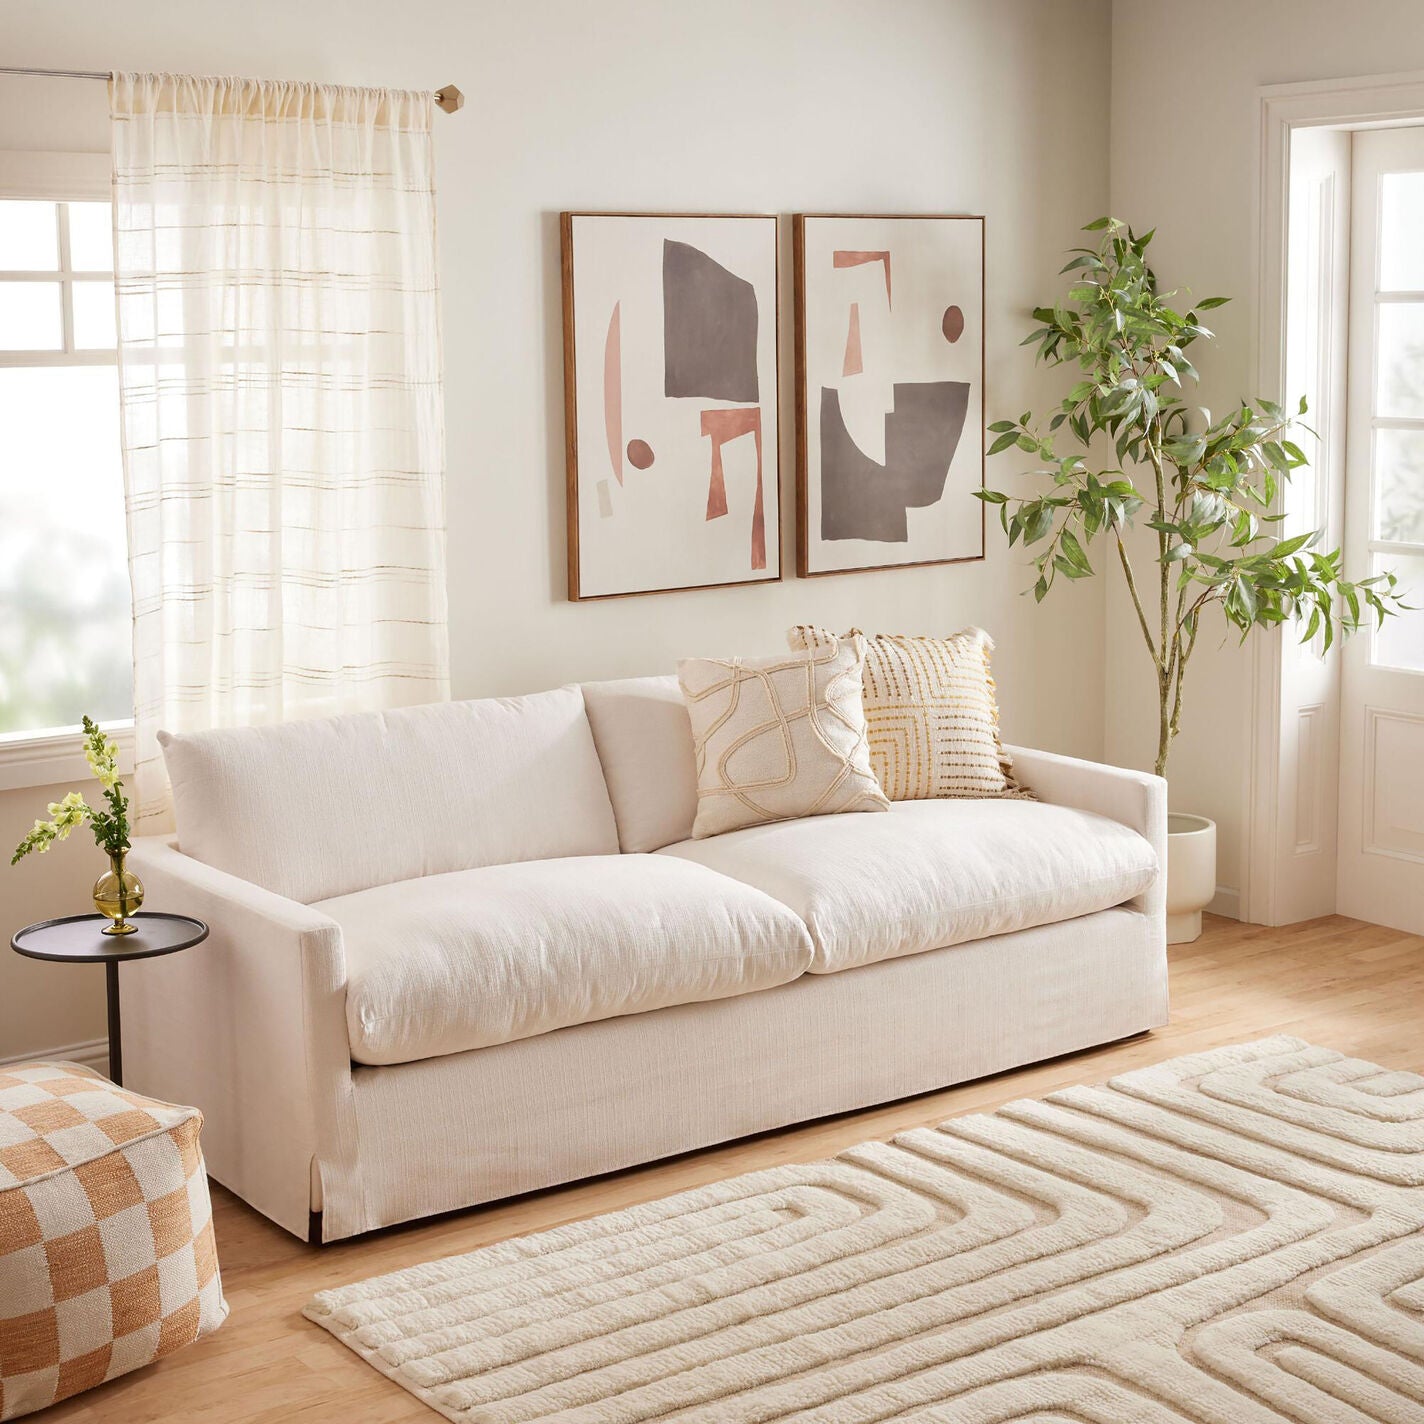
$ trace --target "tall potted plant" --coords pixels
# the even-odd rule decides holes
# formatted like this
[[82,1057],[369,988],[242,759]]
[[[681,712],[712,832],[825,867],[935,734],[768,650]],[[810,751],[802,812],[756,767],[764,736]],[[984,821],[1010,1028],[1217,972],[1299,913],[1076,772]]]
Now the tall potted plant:
[[[1036,547],[1034,598],[1042,602],[1060,577],[1074,581],[1094,575],[1090,549],[1099,540],[1120,571],[1151,666],[1158,702],[1156,773],[1164,776],[1182,715],[1185,675],[1202,630],[1217,615],[1244,640],[1254,629],[1299,622],[1305,641],[1321,633],[1326,644],[1402,608],[1392,572],[1356,582],[1344,578],[1340,551],[1319,552],[1319,530],[1277,539],[1277,495],[1307,457],[1289,437],[1298,419],[1267,399],[1241,403],[1217,420],[1186,405],[1183,385],[1199,377],[1188,351],[1213,337],[1199,315],[1229,300],[1218,296],[1187,304],[1176,291],[1161,293],[1144,255],[1154,233],[1138,236],[1122,221],[1104,216],[1083,230],[1102,234],[1095,248],[1075,248],[1061,272],[1072,275],[1065,299],[1032,313],[1039,326],[1024,340],[1047,365],[1075,365],[1079,376],[1045,425],[1031,413],[993,423],[990,455],[1014,449],[1034,458],[1035,493],[1020,496],[985,488],[978,497],[997,507],[1009,543]],[[1215,825],[1204,817],[1169,818],[1169,941],[1194,940],[1215,885]],[[1155,537],[1150,568],[1128,533],[1144,512]]]

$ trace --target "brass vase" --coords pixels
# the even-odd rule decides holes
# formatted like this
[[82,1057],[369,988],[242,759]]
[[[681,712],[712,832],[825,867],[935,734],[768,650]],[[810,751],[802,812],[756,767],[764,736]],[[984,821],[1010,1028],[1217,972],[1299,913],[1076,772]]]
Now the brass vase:
[[125,858],[122,854],[110,855],[110,869],[100,876],[93,886],[93,901],[97,910],[112,921],[101,933],[111,935],[123,935],[135,932],[139,927],[127,918],[141,906],[145,890],[138,877],[127,871],[124,864]]

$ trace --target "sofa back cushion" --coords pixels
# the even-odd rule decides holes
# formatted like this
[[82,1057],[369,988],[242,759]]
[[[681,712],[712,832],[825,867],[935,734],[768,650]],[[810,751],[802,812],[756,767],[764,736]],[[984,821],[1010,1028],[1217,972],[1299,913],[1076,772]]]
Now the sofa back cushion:
[[697,786],[693,739],[688,710],[675,674],[583,684],[586,707],[616,818],[621,849],[628,853],[650,852],[690,837],[697,810]]
[[501,863],[618,852],[617,830],[579,688],[569,687],[522,697],[476,700],[193,734],[159,734],[173,791],[179,846],[195,858],[305,904],[415,877]]

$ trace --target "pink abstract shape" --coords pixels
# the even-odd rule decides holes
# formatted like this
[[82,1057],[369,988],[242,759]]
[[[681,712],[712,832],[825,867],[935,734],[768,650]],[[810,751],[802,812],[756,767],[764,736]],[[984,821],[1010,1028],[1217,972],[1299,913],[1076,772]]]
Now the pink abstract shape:
[[766,553],[763,472],[762,411],[758,408],[710,409],[701,413],[701,433],[712,440],[712,455],[706,520],[724,516],[728,511],[722,453],[723,444],[747,434],[754,434],[757,464],[757,474],[751,536],[751,567],[755,570],[766,569]]
[[843,363],[843,376],[849,376],[864,372],[861,335],[859,302],[850,305],[849,324]]
[[622,398],[621,383],[621,302],[615,303],[608,325],[604,351],[604,413],[607,444],[613,471],[621,486],[623,482]]
[[888,250],[875,251],[863,250],[834,250],[833,255],[833,267],[837,269],[849,268],[874,262],[879,262],[883,264],[888,307],[892,305],[891,278],[891,256]]

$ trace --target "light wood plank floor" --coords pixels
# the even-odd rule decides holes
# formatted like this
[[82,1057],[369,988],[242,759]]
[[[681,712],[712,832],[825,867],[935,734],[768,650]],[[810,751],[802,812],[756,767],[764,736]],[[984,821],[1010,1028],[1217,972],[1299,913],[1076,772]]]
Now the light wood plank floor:
[[225,1192],[218,1192],[215,1227],[231,1317],[215,1336],[154,1366],[59,1406],[42,1417],[50,1424],[140,1424],[157,1420],[204,1424],[263,1421],[286,1424],[427,1424],[439,1418],[299,1314],[303,1303],[319,1289],[564,1223],[768,1165],[821,1158],[854,1143],[1116,1073],[1180,1054],[1285,1032],[1396,1068],[1424,1071],[1424,939],[1338,917],[1269,930],[1214,919],[1199,942],[1172,950],[1172,1023],[1151,1035],[964,1086],[686,1156],[669,1162],[319,1249],[297,1242]]

